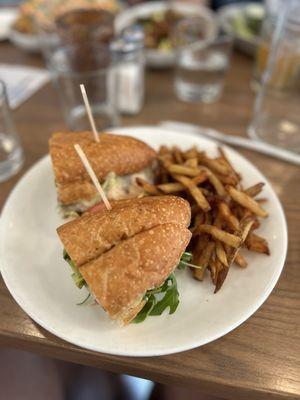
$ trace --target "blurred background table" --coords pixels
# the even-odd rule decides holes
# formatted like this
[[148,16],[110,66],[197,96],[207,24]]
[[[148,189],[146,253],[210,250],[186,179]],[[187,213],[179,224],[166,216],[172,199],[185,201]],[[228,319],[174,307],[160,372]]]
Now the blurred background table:
[[[289,226],[289,250],[286,264],[278,284],[265,304],[245,323],[221,339],[192,351],[156,358],[137,358],[119,357],[96,353],[76,347],[57,338],[38,326],[14,302],[0,277],[0,345],[23,349],[47,356],[98,367],[109,371],[126,373],[150,379],[159,382],[198,388],[202,391],[225,398],[244,399],[293,399],[300,398],[300,336],[300,273],[299,269],[300,247],[300,179],[299,168],[249,151],[240,151],[268,177],[284,206]],[[235,52],[222,99],[213,105],[193,105],[180,102],[175,98],[172,85],[172,73],[168,71],[148,71],[146,79],[147,94],[145,107],[139,116],[122,118],[122,126],[156,124],[163,120],[171,119],[214,127],[224,132],[239,135],[245,135],[247,126],[251,118],[254,96],[249,87],[252,71],[252,59]],[[13,187],[30,166],[47,153],[47,141],[53,130],[65,129],[54,89],[48,84],[14,112],[15,121],[25,150],[26,160],[25,166],[19,175],[0,185],[0,210]],[[1,60],[7,63],[42,66],[42,60],[37,56],[30,56],[5,43],[0,43]]]

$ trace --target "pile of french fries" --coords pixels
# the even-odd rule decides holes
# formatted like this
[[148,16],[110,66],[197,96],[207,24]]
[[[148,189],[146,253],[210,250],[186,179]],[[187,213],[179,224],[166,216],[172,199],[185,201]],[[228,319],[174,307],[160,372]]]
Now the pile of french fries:
[[209,158],[205,152],[200,152],[194,147],[185,152],[176,147],[170,148],[162,146],[159,152],[159,163],[158,174],[155,185],[150,184],[142,179],[137,178],[137,182],[148,195],[174,194],[183,197],[189,201],[192,209],[192,220],[191,229],[193,236],[189,249],[192,254],[192,263],[196,268],[191,267],[194,277],[200,281],[204,279],[206,271],[210,271],[210,275],[215,288],[215,293],[220,289],[224,282],[232,263],[243,269],[247,266],[247,261],[240,251],[243,248],[256,252],[269,255],[270,253],[267,241],[262,237],[256,234],[255,230],[260,226],[260,220],[269,216],[262,206],[266,199],[255,199],[262,191],[264,183],[260,182],[248,188],[244,188],[241,181],[241,177],[232,166],[222,148],[218,149],[219,155],[215,158]]

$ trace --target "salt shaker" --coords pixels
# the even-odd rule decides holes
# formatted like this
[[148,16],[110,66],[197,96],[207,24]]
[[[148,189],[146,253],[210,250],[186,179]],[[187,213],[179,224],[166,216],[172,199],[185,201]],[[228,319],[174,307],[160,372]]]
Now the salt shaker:
[[123,34],[114,40],[110,46],[113,58],[117,65],[118,93],[118,99],[117,99],[119,111],[124,114],[133,115],[137,114],[141,111],[144,101],[145,84],[144,83],[145,78],[144,39],[143,31],[138,27],[129,27],[123,31]]

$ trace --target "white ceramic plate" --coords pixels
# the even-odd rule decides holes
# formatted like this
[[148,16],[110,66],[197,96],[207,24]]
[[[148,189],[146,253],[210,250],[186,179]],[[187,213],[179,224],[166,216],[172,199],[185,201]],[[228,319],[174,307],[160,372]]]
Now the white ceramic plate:
[[0,6],[0,41],[5,40],[9,37],[10,28],[16,19],[18,13],[17,8],[1,8]]
[[[170,7],[166,1],[153,1],[128,8],[116,16],[115,23],[115,29],[117,33],[121,33],[125,28],[134,24],[138,18],[145,17],[152,15],[153,13],[166,11]],[[215,18],[212,12],[208,8],[197,5],[180,3],[173,3],[173,9],[185,16],[200,16],[206,24],[207,35],[207,39],[213,39],[217,33],[217,26]],[[174,51],[167,52],[151,49],[146,50],[146,57],[147,65],[152,67],[163,68],[174,66],[175,56]]]
[[254,56],[256,51],[256,49],[258,42],[258,37],[253,36],[252,38],[246,38],[242,36],[237,34],[233,26],[233,21],[236,16],[240,13],[247,7],[254,4],[258,7],[261,4],[253,2],[245,2],[247,3],[235,4],[229,4],[224,6],[220,8],[217,12],[218,17],[221,28],[227,33],[233,35],[235,42],[235,46],[241,51],[249,55]]
[[[0,259],[2,276],[10,292],[22,309],[40,325],[55,335],[72,343],[88,349],[111,354],[133,356],[153,356],[173,353],[198,347],[225,335],[250,317],[264,302],[277,282],[284,264],[287,246],[287,229],[284,215],[279,200],[264,176],[249,162],[234,151],[225,147],[228,155],[234,166],[243,174],[245,186],[261,181],[267,182],[263,193],[268,200],[266,208],[271,216],[262,224],[259,232],[269,240],[271,256],[256,254],[247,254],[249,265],[246,270],[232,267],[222,289],[217,294],[213,294],[213,287],[209,278],[202,283],[194,280],[188,271],[176,271],[180,294],[180,304],[175,314],[171,315],[166,313],[158,317],[150,317],[143,323],[120,327],[109,320],[100,306],[76,306],[85,296],[84,292],[77,289],[70,278],[70,269],[62,257],[62,246],[54,230],[63,222],[56,212],[56,195],[53,176],[49,157],[43,158],[27,172],[12,192],[3,210],[0,226]],[[157,149],[161,144],[176,145],[186,149],[194,144],[213,155],[217,147],[212,141],[189,134],[183,134],[152,127],[136,127],[117,130],[119,134],[128,134],[143,140]]]
[[28,34],[20,32],[14,29],[11,29],[9,35],[9,40],[17,47],[26,52],[31,53],[35,53],[41,51],[39,38],[37,34]]

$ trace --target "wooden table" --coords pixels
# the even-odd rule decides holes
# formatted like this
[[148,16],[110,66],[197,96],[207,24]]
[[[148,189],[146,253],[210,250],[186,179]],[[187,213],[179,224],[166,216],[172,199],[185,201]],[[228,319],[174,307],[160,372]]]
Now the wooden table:
[[[300,398],[300,337],[300,264],[300,168],[248,151],[240,151],[268,177],[282,202],[286,213],[289,227],[289,250],[285,267],[278,284],[264,305],[244,324],[222,338],[200,348],[182,353],[156,358],[135,358],[121,357],[99,354],[76,347],[57,338],[35,324],[16,304],[1,280],[0,282],[0,344],[28,350],[52,357],[93,366],[112,371],[126,373],[151,379],[160,382],[199,388],[201,391],[217,395],[223,398],[246,399],[293,399]],[[222,100],[214,105],[193,105],[181,103],[175,99],[172,88],[172,75],[170,71],[162,72],[152,71],[147,74],[147,98],[145,106],[140,116],[122,119],[123,125],[154,124],[167,119],[175,119],[214,127],[231,134],[244,135],[252,114],[253,96],[249,87],[252,70],[252,64],[247,57],[235,53]],[[19,175],[0,185],[0,210],[10,191],[27,168],[47,152],[47,140],[53,130],[63,127],[55,92],[51,86],[47,85],[17,110],[14,114],[18,130],[21,136],[26,156],[25,167]],[[37,57],[25,55],[7,44],[0,44],[1,62],[21,63],[31,65],[41,65],[41,60]]]

